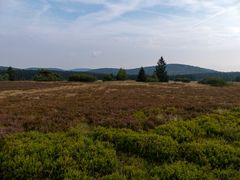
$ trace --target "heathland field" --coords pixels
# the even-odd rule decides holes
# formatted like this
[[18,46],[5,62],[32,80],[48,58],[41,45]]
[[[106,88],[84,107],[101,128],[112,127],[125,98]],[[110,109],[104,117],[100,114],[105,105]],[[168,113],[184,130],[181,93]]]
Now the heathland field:
[[31,82],[0,82],[0,179],[120,179],[225,179],[240,179],[240,85],[234,84],[223,87],[214,87],[192,83],[187,84],[179,83],[139,83],[127,81],[125,82],[112,82],[80,83],[58,82],[47,83]]

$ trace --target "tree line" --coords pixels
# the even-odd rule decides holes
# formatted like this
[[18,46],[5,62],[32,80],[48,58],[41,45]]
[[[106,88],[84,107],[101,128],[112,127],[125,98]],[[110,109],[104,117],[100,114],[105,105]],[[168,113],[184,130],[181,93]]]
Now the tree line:
[[[169,78],[168,77],[166,67],[166,63],[162,56],[158,62],[154,74],[151,76],[147,76],[145,72],[143,67],[140,68],[138,75],[136,79],[137,81],[142,82],[153,82],[151,81],[157,82],[155,81],[163,82],[167,82]],[[37,81],[60,81],[65,79],[58,73],[43,69],[34,74],[32,80]],[[115,80],[120,81],[124,81],[129,79],[129,77],[126,70],[122,68],[120,68],[116,76],[112,74],[105,75],[102,77],[103,81],[113,81]],[[68,80],[71,81],[93,82],[97,80],[98,79],[94,76],[86,73],[78,73],[70,75],[69,74]],[[17,80],[16,74],[15,70],[11,67],[9,67],[6,71],[5,73],[0,74],[0,81],[13,81]]]
[[[155,66],[155,71],[152,76],[147,76],[143,67],[141,67],[138,73],[136,81],[141,82],[168,82],[169,80],[169,78],[167,72],[167,68],[166,70],[167,65],[163,57],[161,57],[158,61],[156,67]],[[121,81],[129,79],[128,78],[127,72],[125,69],[121,68],[120,69],[117,74],[115,78],[113,74],[107,75],[105,76],[103,80],[106,81],[117,80]]]
[[24,70],[14,69],[11,67],[7,68],[5,71],[1,70],[0,73],[0,81],[8,81],[23,80],[46,81],[60,81],[64,80],[86,82],[93,82],[99,79],[106,81],[116,81],[135,80],[139,82],[168,82],[169,80],[173,80],[177,82],[181,82],[188,83],[192,81],[205,79],[207,77],[217,77],[219,81],[219,79],[230,81],[235,81],[240,82],[240,76],[236,73],[231,73],[223,74],[225,73],[207,74],[181,75],[169,76],[168,77],[167,66],[166,62],[162,56],[158,61],[153,74],[151,75],[147,75],[143,67],[140,68],[137,75],[128,75],[126,70],[124,68],[120,68],[116,75],[112,74],[95,74],[86,72],[82,73],[74,73],[70,71],[65,71],[61,72],[57,71],[51,71],[43,69],[37,72],[37,74],[35,70]]

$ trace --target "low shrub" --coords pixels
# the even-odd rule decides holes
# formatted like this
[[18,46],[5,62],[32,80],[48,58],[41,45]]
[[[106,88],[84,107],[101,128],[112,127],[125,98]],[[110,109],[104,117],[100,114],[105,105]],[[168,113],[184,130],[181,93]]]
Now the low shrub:
[[113,173],[113,174],[102,177],[101,180],[127,180],[127,178],[125,176],[121,175],[118,173]]
[[140,179],[138,180],[142,179],[146,179],[147,173],[147,172],[140,169],[135,166],[124,166],[123,169],[123,173],[127,179]]
[[240,178],[240,171],[236,169],[229,169],[223,170],[217,169],[213,171],[214,175],[218,178],[215,179],[226,180],[239,180]]
[[97,128],[94,133],[94,137],[99,140],[106,141],[113,143],[115,145],[116,149],[123,152],[135,154],[141,157],[145,158],[150,161],[164,162],[165,161],[172,162],[175,158],[177,155],[178,147],[178,143],[171,138],[172,137],[164,136],[160,136],[155,134],[143,133],[138,133],[131,130],[123,129],[115,129]]
[[146,80],[146,82],[158,82],[158,79],[155,77],[147,77]]
[[190,142],[197,138],[198,138],[205,135],[205,131],[200,127],[196,121],[178,121],[168,124],[162,125],[154,129],[153,132],[164,136],[170,136],[174,139],[180,143],[185,142]]
[[195,143],[197,142],[189,143],[185,144],[181,146],[181,150],[180,151],[181,157],[190,162],[192,162],[201,165],[211,165],[212,168],[219,168],[223,169],[230,168],[239,168],[240,166],[240,150],[239,148],[235,148],[229,145],[216,141],[206,141],[203,143]]
[[80,136],[77,137],[63,133],[55,133],[43,134],[35,132],[30,132],[16,135],[6,138],[4,146],[2,149],[0,157],[0,171],[3,179],[59,179],[70,178],[83,179],[87,177],[101,177],[115,172],[117,164],[116,151],[110,146],[97,141],[93,141],[89,138]]
[[209,138],[222,139],[229,143],[236,141],[240,141],[240,115],[239,111],[231,110],[233,111],[229,111],[221,113],[214,113],[206,115],[200,116],[194,119],[185,121],[181,120],[176,121],[166,124],[159,126],[152,130],[151,132],[164,136],[171,136],[175,141],[176,139],[179,143],[186,142],[190,142],[197,139],[202,138]]
[[152,169],[150,173],[153,179],[167,179],[190,180],[196,180],[196,179],[200,180],[211,179],[210,177],[212,176],[212,177],[214,176],[210,174],[205,172],[204,169],[197,165],[191,163],[183,162],[185,161],[181,161],[170,164],[165,164],[161,166],[158,166]]
[[191,79],[182,77],[183,78],[177,78],[173,80],[176,82],[190,83],[191,81]]
[[75,75],[71,75],[69,78],[69,81],[84,82],[93,82],[97,81],[96,77],[92,76],[93,75],[83,74],[73,74]]
[[221,78],[209,77],[210,78],[206,78],[198,82],[198,83],[203,84],[214,86],[220,87],[228,85],[227,84],[227,82],[225,80]]
[[110,75],[106,75],[103,77],[103,81],[112,81],[116,80],[113,74],[108,74]]

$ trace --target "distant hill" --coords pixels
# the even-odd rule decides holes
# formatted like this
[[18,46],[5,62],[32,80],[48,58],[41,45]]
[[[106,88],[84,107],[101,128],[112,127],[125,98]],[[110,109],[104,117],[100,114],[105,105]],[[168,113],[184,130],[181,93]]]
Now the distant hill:
[[94,69],[87,72],[91,73],[104,74],[112,74],[116,75],[119,70],[119,68],[100,68],[98,69]]
[[75,68],[77,69],[72,69],[69,71],[80,72],[86,72],[92,70],[89,68]]
[[24,69],[25,70],[40,71],[39,70],[43,69],[51,71],[65,71],[65,70],[58,68],[42,68],[33,67]]
[[1,72],[2,71],[7,70],[7,67],[1,66],[0,67]]
[[[215,73],[219,72],[214,70],[193,66],[180,64],[168,64],[167,67],[168,74],[171,76],[172,75],[179,75],[196,74]],[[89,73],[106,74],[112,74],[116,75],[119,69],[117,68],[102,68],[100,69],[95,69],[88,71]],[[149,67],[144,67],[146,74],[151,75],[153,74],[155,70],[155,66],[151,66]],[[136,69],[127,69],[127,73],[130,75],[137,75],[139,71],[139,68],[134,68]]]
[[[200,80],[206,77],[219,77],[223,78],[227,80],[234,80],[237,78],[235,77],[240,77],[240,72],[221,72],[209,69],[194,66],[179,64],[168,64],[167,66],[167,70],[171,80],[173,80],[177,77],[181,76],[186,77],[193,80]],[[96,77],[101,80],[107,74],[112,74],[116,75],[119,69],[120,68],[103,68],[95,69],[81,68],[69,70],[65,70],[57,68],[47,68],[48,70],[59,74],[65,78],[63,79],[68,79],[69,76],[75,73],[82,72],[92,75]],[[22,69],[14,68],[16,72],[16,80],[31,80],[36,73],[43,68],[32,68]],[[135,80],[139,71],[139,67],[134,69],[127,69],[128,77],[130,79]],[[144,68],[147,75],[152,75],[155,70],[155,66],[149,66],[151,67],[146,67]],[[5,70],[9,67],[0,66],[0,74],[3,74],[7,71]]]

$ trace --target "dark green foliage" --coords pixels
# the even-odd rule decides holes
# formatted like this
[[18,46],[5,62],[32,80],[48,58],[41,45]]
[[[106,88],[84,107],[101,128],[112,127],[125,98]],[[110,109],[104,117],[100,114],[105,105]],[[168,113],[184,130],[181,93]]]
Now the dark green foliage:
[[172,164],[165,164],[161,166],[156,167],[151,170],[151,175],[153,178],[165,180],[177,179],[180,180],[203,180],[210,179],[211,175],[212,177],[213,175],[209,173],[206,174],[206,171],[202,168],[201,167],[191,163],[188,163],[184,161],[180,161]]
[[235,78],[236,83],[237,82],[240,82],[240,76],[239,76]]
[[207,78],[206,78],[198,82],[201,84],[204,84],[214,86],[220,87],[228,85],[227,84],[227,83],[224,79],[220,78],[211,77]]
[[207,141],[203,143],[194,143],[196,142],[184,144],[182,146],[181,153],[181,157],[184,157],[184,159],[190,162],[201,165],[208,165],[210,164],[212,168],[222,168],[220,169],[232,168],[236,169],[240,167],[240,148],[235,148],[231,146],[218,141]]
[[178,121],[174,122],[164,125],[158,127],[153,130],[153,132],[158,134],[160,135],[164,135],[171,136],[172,138],[176,140],[180,143],[185,142],[190,142],[196,140],[200,138],[222,138],[226,141],[229,142],[240,141],[240,111],[237,109],[229,112],[225,112],[208,115],[205,115],[197,118],[193,120],[183,121]]
[[11,81],[14,81],[15,79],[15,72],[13,68],[11,67],[10,66],[7,70],[8,77],[9,79],[7,80]]
[[[35,132],[28,132],[14,135],[7,137],[3,140],[0,139],[0,179],[101,179],[105,180],[152,179],[177,179],[181,180],[209,179],[236,180],[240,179],[240,109],[236,108],[228,111],[221,110],[189,120],[185,120],[173,121],[149,131],[142,131],[138,132],[127,129],[120,129],[97,127],[92,129],[88,126],[84,126],[58,133],[48,133],[44,134]],[[139,111],[135,114],[136,118],[147,120],[147,116],[143,111]]]
[[158,82],[158,78],[154,75],[146,78],[146,82]]
[[118,81],[122,81],[127,80],[128,76],[126,71],[127,70],[120,68],[117,74],[116,78]]
[[40,70],[33,78],[34,81],[59,81],[63,80],[63,76],[62,78],[59,74],[52,72],[51,72],[47,70]]
[[115,174],[108,175],[101,178],[101,180],[127,180],[127,178],[125,176],[121,175],[118,173],[113,173]]
[[136,154],[151,161],[155,161],[160,162],[167,161],[171,162],[175,157],[177,154],[178,146],[177,142],[172,139],[172,138],[165,136],[159,136],[155,134],[141,133],[137,133],[133,131],[125,129],[120,130],[114,129],[97,128],[94,134],[95,138],[100,139],[98,140],[108,141],[114,144],[118,150],[129,153],[128,152]]
[[196,137],[201,137],[205,135],[205,131],[194,121],[176,121],[176,122],[160,126],[153,130],[154,132],[160,135],[169,136],[176,140],[180,143],[185,142],[189,142],[193,141]]
[[5,74],[1,74],[0,77],[0,81],[8,81],[9,80],[9,76],[6,72]]
[[123,171],[123,175],[124,173],[126,178],[127,176],[127,179],[145,179],[147,175],[147,172],[138,168],[139,167],[133,166],[124,166]]
[[215,174],[216,179],[225,180],[239,180],[240,178],[240,173],[239,169],[229,169],[223,170],[217,169],[213,171],[214,176]]
[[190,83],[191,81],[191,79],[184,77],[180,78],[173,79],[175,80],[173,81],[177,82]]
[[143,67],[141,67],[138,74],[137,81],[140,82],[146,82],[146,75]]
[[69,81],[84,82],[93,82],[97,81],[96,77],[95,77],[91,75],[80,73],[82,74],[75,74],[69,77]]
[[114,81],[115,79],[114,75],[112,74],[108,74],[110,75],[106,75],[103,77],[103,81]]
[[0,156],[0,170],[4,179],[62,179],[66,178],[71,179],[73,178],[78,179],[85,179],[89,177],[101,177],[112,173],[116,170],[117,162],[115,150],[114,150],[109,146],[97,141],[94,141],[79,134],[71,133],[58,133],[45,135],[37,132],[33,132],[29,133],[21,134],[7,138],[6,140]]
[[166,65],[167,67],[165,60],[164,61],[163,57],[161,57],[158,62],[156,68],[155,72],[157,77],[158,77],[159,82],[168,82],[169,79],[167,74]]

